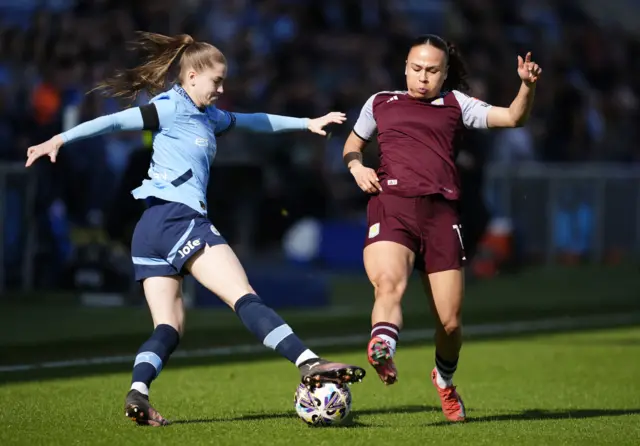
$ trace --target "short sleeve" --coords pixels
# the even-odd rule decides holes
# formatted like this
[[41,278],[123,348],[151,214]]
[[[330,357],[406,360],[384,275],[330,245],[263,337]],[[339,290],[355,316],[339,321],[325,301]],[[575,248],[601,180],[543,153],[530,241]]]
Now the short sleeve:
[[235,127],[236,119],[235,115],[231,112],[219,109],[215,107],[211,107],[209,110],[209,113],[212,119],[215,123],[215,127],[214,132],[216,136],[220,136],[227,132],[231,130]]
[[373,136],[377,128],[377,125],[373,113],[373,103],[377,94],[374,94],[367,100],[362,108],[358,119],[354,126],[353,131],[357,136],[366,141],[369,141]]
[[485,129],[488,127],[487,120],[488,113],[492,106],[484,101],[469,96],[459,91],[455,90],[453,92],[460,106],[462,114],[462,121],[466,128],[475,129]]

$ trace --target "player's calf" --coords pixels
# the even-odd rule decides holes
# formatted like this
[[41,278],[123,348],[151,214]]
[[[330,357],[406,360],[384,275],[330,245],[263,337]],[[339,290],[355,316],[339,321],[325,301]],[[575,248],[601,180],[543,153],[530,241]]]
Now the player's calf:
[[302,382],[308,386],[312,386],[323,382],[348,383],[361,381],[365,374],[363,369],[356,366],[328,361],[320,358],[303,343],[284,320],[272,309],[265,305],[261,299],[255,294],[246,294],[235,303],[234,308],[236,313],[246,327],[267,347],[276,351],[298,367],[302,376]]
[[135,359],[133,371],[132,375],[131,390],[135,390],[144,395],[148,396],[152,381],[156,379],[172,353],[178,345],[180,340],[180,336],[177,330],[168,324],[160,324],[155,329],[151,336],[140,348]]
[[169,423],[149,404],[149,389],[153,380],[159,375],[163,367],[167,362],[171,354],[179,344],[180,336],[177,330],[168,324],[158,324],[151,336],[140,348],[136,357],[133,370],[131,387],[125,401],[125,415],[139,425],[162,426]]

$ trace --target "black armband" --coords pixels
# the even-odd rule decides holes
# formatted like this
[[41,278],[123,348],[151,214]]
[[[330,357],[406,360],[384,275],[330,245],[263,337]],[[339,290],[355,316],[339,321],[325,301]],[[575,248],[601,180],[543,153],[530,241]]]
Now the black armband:
[[156,131],[160,129],[160,125],[158,113],[156,108],[154,104],[148,104],[143,106],[139,107],[142,116],[143,124],[143,130]]
[[363,160],[362,153],[360,152],[348,152],[348,153],[344,155],[343,160],[346,166],[348,167],[350,162],[354,160],[358,160],[361,164]]

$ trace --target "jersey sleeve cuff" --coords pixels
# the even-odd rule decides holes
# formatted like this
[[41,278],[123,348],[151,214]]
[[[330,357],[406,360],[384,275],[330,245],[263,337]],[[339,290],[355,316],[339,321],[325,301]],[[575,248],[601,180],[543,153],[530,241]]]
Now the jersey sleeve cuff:
[[354,127],[353,131],[354,135],[361,139],[362,140],[366,142],[370,142],[370,139],[368,139],[364,137],[357,133],[357,132]]

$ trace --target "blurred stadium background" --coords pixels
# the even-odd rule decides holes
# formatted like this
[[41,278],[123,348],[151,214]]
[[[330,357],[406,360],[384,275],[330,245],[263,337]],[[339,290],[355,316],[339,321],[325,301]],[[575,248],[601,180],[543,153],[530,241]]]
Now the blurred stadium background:
[[[409,38],[418,33],[439,33],[460,45],[468,61],[475,96],[507,106],[517,92],[516,56],[530,50],[544,70],[531,120],[523,129],[470,133],[458,159],[463,181],[463,222],[468,246],[474,247],[464,312],[467,339],[479,335],[501,338],[465,344],[463,364],[457,377],[476,423],[446,433],[457,444],[638,444],[638,329],[502,339],[526,332],[635,325],[640,321],[640,115],[640,2],[631,0],[545,0],[0,0],[0,424],[1,444],[158,444],[156,435],[120,428],[124,421],[119,410],[136,346],[147,337],[152,324],[138,286],[134,283],[128,250],[132,229],[143,209],[128,194],[146,174],[150,156],[149,135],[138,133],[111,135],[80,142],[63,150],[55,166],[44,161],[25,171],[25,150],[78,123],[119,109],[122,105],[86,92],[113,69],[137,62],[124,48],[136,29],[171,34],[186,32],[221,47],[229,62],[229,77],[221,107],[234,111],[316,116],[331,110],[346,111],[350,120],[325,139],[304,134],[254,137],[237,133],[224,136],[212,169],[209,199],[212,219],[245,263],[254,288],[320,353],[362,363],[368,334],[372,292],[361,265],[366,199],[341,163],[342,145],[366,99],[375,91],[404,88],[403,65]],[[404,380],[389,394],[373,375],[355,390],[354,402],[367,430],[303,432],[289,420],[296,370],[253,341],[232,313],[192,282],[187,283],[187,336],[157,386],[157,403],[185,425],[161,432],[166,444],[203,443],[205,437],[219,444],[291,444],[291,437],[315,444],[370,444],[395,431],[398,444],[442,444],[443,435],[425,435],[424,426],[439,426],[442,417],[425,380],[433,360],[427,328],[433,326],[419,283],[411,283],[405,299],[405,331],[398,359]],[[367,164],[376,165],[376,147],[366,153]],[[267,387],[257,376],[278,376]]]
[[[253,285],[275,308],[333,307],[332,313],[368,312],[371,293],[360,262],[366,200],[341,163],[342,145],[365,100],[375,91],[404,88],[403,66],[408,40],[417,33],[439,33],[461,46],[469,65],[475,95],[493,103],[507,106],[517,91],[516,56],[530,50],[544,70],[531,122],[522,129],[470,133],[459,159],[464,189],[464,230],[478,247],[469,271],[470,294],[481,293],[488,309],[517,304],[521,315],[529,315],[545,301],[550,314],[561,308],[569,314],[590,310],[601,313],[612,304],[610,289],[620,288],[617,305],[635,309],[640,295],[637,261],[640,254],[640,175],[639,114],[640,76],[639,3],[631,0],[611,2],[605,11],[596,0],[457,0],[208,0],[14,0],[0,0],[0,285],[6,340],[17,339],[13,331],[39,311],[45,320],[54,308],[66,315],[90,306],[136,306],[142,303],[139,287],[132,283],[128,244],[142,206],[128,194],[146,174],[150,155],[149,135],[134,133],[105,136],[78,143],[63,150],[56,166],[43,161],[27,172],[23,167],[26,148],[78,123],[119,109],[122,105],[86,92],[113,69],[137,62],[124,45],[138,29],[170,34],[185,32],[221,47],[229,61],[229,79],[220,107],[234,111],[316,116],[335,109],[348,113],[349,124],[334,128],[328,140],[304,134],[254,137],[237,133],[224,136],[212,172],[210,188],[211,218],[247,266]],[[189,282],[190,307],[218,305],[211,296]],[[117,322],[126,312],[95,311],[91,316]],[[85,328],[67,329],[67,336],[91,334],[91,322]],[[370,147],[366,157],[371,166],[376,163],[376,147]],[[424,306],[416,288],[416,306]]]
[[[342,145],[365,100],[375,91],[404,87],[403,68],[407,39],[420,32],[441,33],[460,45],[467,57],[475,95],[497,104],[507,105],[516,93],[515,57],[530,49],[545,71],[530,124],[521,129],[472,133],[459,159],[466,194],[465,219],[467,236],[480,241],[472,270],[475,277],[493,277],[497,271],[514,273],[533,264],[626,262],[640,254],[640,149],[638,138],[640,78],[640,45],[637,34],[638,2],[620,0],[603,12],[596,1],[402,0],[266,0],[190,1],[46,0],[2,0],[0,28],[0,191],[2,242],[0,253],[0,287],[5,297],[18,290],[33,296],[54,290],[132,293],[127,249],[131,232],[142,208],[128,195],[146,173],[150,153],[148,135],[137,133],[107,136],[79,143],[64,150],[56,167],[43,162],[30,172],[22,168],[26,148],[78,123],[117,110],[121,105],[86,92],[113,69],[137,62],[124,48],[136,29],[172,34],[186,32],[220,46],[229,60],[230,76],[221,107],[239,111],[262,111],[299,116],[316,116],[333,109],[348,112],[349,124],[334,129],[328,140],[301,134],[258,138],[237,133],[223,139],[213,168],[210,193],[213,220],[257,277],[265,265],[362,274],[361,255],[366,200],[341,164]],[[376,164],[376,147],[369,148],[368,162]]]

